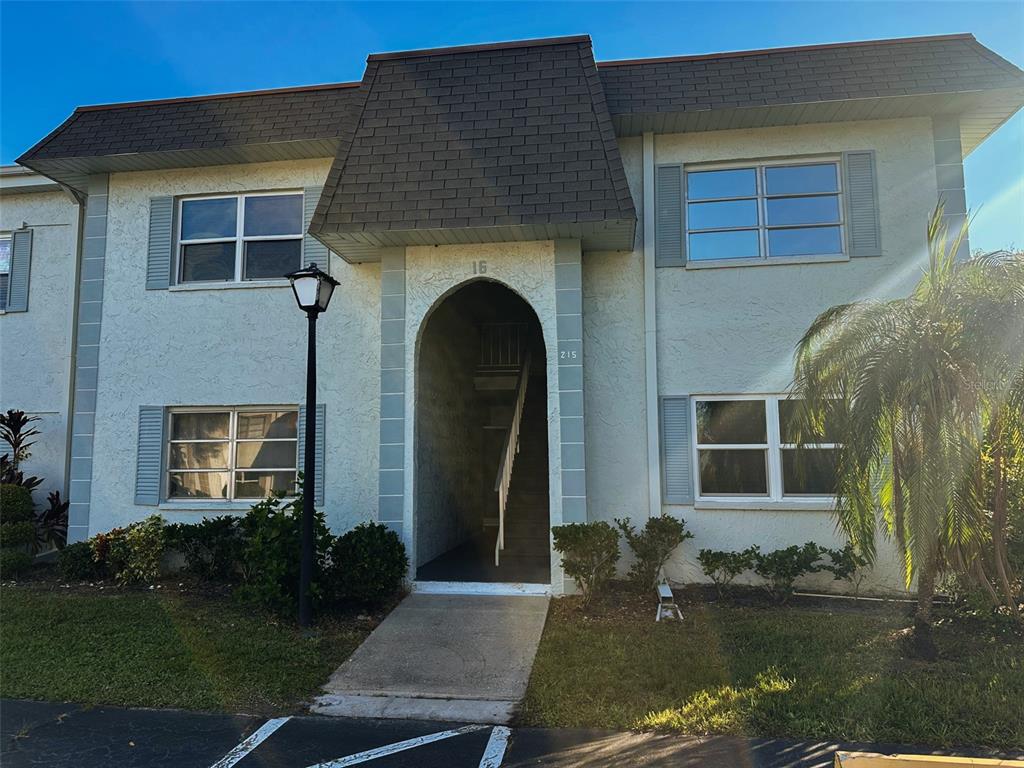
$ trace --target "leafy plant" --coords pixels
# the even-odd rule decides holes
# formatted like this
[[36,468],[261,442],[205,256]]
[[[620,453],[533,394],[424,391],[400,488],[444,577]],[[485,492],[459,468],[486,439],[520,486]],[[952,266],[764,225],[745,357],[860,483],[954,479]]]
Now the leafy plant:
[[405,548],[397,534],[383,525],[375,523],[363,523],[337,538],[329,549],[329,564],[325,577],[326,585],[333,599],[367,606],[377,606],[389,599],[399,591],[408,569],[408,560]]
[[34,515],[34,507],[30,490],[22,485],[8,484],[1,484],[0,489],[0,520],[9,523],[31,521]]
[[22,470],[18,469],[7,453],[0,456],[0,485],[13,485],[23,487],[31,491],[42,483],[42,479],[34,476],[26,476]]
[[35,538],[35,528],[32,521],[33,511],[31,492],[22,486],[14,485],[1,485],[0,490],[0,575],[7,577],[15,576],[30,567],[32,560],[30,552],[31,545]]
[[15,469],[31,456],[30,449],[34,444],[31,438],[38,436],[40,431],[28,425],[41,420],[38,416],[28,416],[22,410],[9,409],[4,413],[0,413],[0,439],[7,443],[11,448],[11,460]]
[[566,574],[572,578],[580,592],[584,607],[604,588],[615,573],[615,567],[620,555],[617,530],[603,520],[589,523],[574,523],[552,528],[554,549],[562,555],[562,564]]
[[45,547],[50,546],[57,549],[63,549],[66,543],[67,535],[69,500],[62,500],[60,491],[52,491],[47,498],[48,506],[37,513],[35,521],[36,535],[34,546],[34,551],[38,552]]
[[663,567],[671,554],[682,542],[693,537],[686,529],[684,520],[664,514],[648,519],[639,534],[628,518],[614,520],[635,557],[628,573],[630,579],[640,590],[650,590],[656,587]]
[[0,577],[5,578],[10,578],[18,575],[28,570],[32,564],[32,556],[26,550],[5,547],[0,549]]
[[153,582],[159,577],[161,561],[164,549],[163,518],[158,515],[152,515],[144,520],[133,523],[123,528],[116,528],[106,533],[96,535],[89,540],[93,556],[93,560],[97,567],[108,573],[121,585]]
[[[240,598],[283,613],[291,613],[297,610],[301,547],[302,493],[285,503],[280,494],[272,494],[252,507],[241,522],[244,544],[242,556],[243,582],[237,591]],[[321,604],[326,596],[323,581],[323,575],[326,556],[333,539],[327,528],[323,513],[316,510],[314,521],[314,573],[311,583],[310,594],[314,606]]]
[[820,571],[819,561],[826,550],[811,541],[801,546],[796,545],[764,554],[758,550],[753,553],[753,563],[754,571],[765,580],[765,588],[777,603],[785,603],[793,592],[795,580],[802,576]]
[[93,551],[90,543],[85,541],[66,545],[57,555],[57,568],[63,579],[67,581],[88,581],[98,578],[102,575],[101,566],[93,559]]
[[165,530],[165,539],[168,547],[179,551],[185,557],[185,569],[201,579],[229,581],[240,576],[243,546],[241,518],[231,515],[224,515],[204,519],[198,523],[168,525]]
[[866,575],[867,558],[857,552],[851,544],[847,544],[843,549],[839,550],[828,549],[824,551],[830,562],[822,566],[822,570],[830,572],[835,580],[844,580],[849,583],[853,591],[854,597],[858,596],[861,583]]
[[758,547],[754,546],[740,552],[701,549],[698,554],[698,559],[704,572],[715,585],[719,595],[723,595],[725,591],[737,576],[747,570],[753,568],[754,558],[758,551]]

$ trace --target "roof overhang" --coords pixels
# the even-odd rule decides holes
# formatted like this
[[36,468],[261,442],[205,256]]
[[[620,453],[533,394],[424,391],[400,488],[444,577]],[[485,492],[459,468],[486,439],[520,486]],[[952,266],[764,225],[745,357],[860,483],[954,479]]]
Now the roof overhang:
[[10,165],[8,166],[0,166],[0,196],[19,194],[60,191],[61,187],[58,183],[28,168],[18,165]]

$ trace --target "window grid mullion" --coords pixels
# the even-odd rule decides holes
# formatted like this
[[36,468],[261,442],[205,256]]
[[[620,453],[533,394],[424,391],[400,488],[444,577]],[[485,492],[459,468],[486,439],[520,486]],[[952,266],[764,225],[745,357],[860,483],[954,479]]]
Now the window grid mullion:
[[778,501],[782,501],[782,480],[780,436],[778,397],[767,397],[766,402],[766,411],[769,443],[768,458],[769,482],[769,498]]
[[238,195],[237,200],[236,225],[236,252],[235,275],[235,282],[242,282],[243,276],[244,240],[243,241],[244,225],[244,195]]

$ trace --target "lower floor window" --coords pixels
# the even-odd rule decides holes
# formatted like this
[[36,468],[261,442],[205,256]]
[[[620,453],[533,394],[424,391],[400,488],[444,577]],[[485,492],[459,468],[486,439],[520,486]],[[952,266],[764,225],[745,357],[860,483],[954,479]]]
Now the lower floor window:
[[297,456],[297,408],[210,408],[206,409],[175,409],[170,412],[167,453],[167,498],[225,500],[263,498],[271,492],[290,493],[295,489]]
[[839,440],[827,423],[813,439],[798,448],[797,410],[800,402],[781,396],[707,396],[692,398],[696,464],[697,494],[698,498],[737,497],[772,500],[831,497],[836,491],[835,459]]

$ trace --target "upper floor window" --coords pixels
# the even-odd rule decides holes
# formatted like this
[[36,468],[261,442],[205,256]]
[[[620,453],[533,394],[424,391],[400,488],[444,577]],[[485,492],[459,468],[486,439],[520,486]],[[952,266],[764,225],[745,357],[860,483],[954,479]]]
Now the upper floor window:
[[839,164],[837,159],[822,162],[754,164],[734,167],[687,170],[685,177],[687,200],[687,253],[690,261],[790,258],[843,255],[843,224]]
[[8,301],[11,268],[12,254],[12,238],[8,235],[0,235],[0,310],[6,310]]
[[303,194],[280,192],[182,199],[179,204],[178,261],[178,281],[182,283],[205,282],[233,282],[282,279],[287,273],[300,269],[303,234]]

